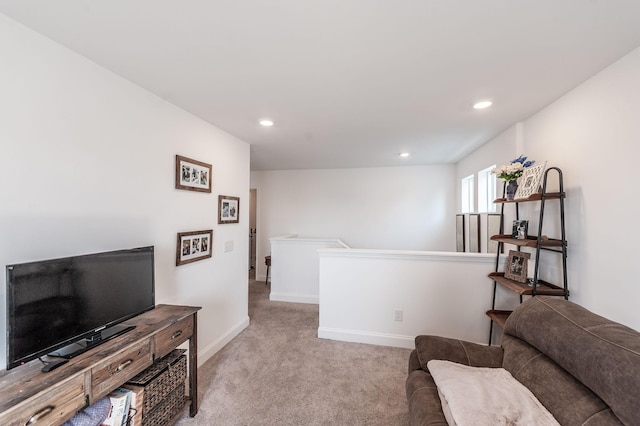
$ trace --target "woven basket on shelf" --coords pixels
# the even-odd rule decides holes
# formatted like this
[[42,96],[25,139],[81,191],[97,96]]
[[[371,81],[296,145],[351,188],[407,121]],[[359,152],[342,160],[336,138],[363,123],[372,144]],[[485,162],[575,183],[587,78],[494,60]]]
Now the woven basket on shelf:
[[142,424],[155,426],[165,425],[184,407],[185,399],[185,381],[187,373],[187,360],[184,354],[187,350],[176,349],[164,357],[155,361],[153,365],[126,382],[132,385],[144,387],[144,391],[142,407]]
[[185,402],[185,389],[184,385],[177,386],[164,400],[157,404],[151,412],[147,413],[143,412],[142,426],[167,426],[171,424],[171,420],[184,408]]

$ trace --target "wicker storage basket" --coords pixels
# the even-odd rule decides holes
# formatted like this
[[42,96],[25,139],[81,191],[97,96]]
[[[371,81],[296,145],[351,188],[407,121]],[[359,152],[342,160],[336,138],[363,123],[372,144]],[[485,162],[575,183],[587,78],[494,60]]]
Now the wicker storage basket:
[[184,407],[185,399],[185,381],[187,373],[187,361],[184,350],[176,349],[163,358],[156,360],[154,364],[127,382],[132,385],[144,387],[142,407],[142,425],[167,425],[172,418]]
[[185,386],[184,385],[177,386],[165,399],[155,406],[151,412],[147,413],[143,412],[142,426],[167,426],[171,424],[171,420],[184,408],[185,402]]

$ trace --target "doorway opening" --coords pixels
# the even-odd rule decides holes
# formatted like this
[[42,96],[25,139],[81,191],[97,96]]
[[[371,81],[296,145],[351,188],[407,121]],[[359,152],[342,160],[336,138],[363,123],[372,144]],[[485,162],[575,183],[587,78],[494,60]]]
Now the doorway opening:
[[249,254],[248,252],[249,260],[249,279],[255,279],[256,275],[256,258],[257,238],[256,219],[257,189],[250,189],[249,206]]

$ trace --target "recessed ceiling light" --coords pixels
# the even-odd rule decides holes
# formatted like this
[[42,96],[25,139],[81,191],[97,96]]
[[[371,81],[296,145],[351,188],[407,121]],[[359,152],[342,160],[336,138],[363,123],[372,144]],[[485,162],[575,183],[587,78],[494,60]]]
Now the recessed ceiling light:
[[479,101],[474,104],[473,107],[475,109],[483,109],[488,107],[492,105],[492,101],[486,100],[482,100],[484,101]]
[[263,119],[259,121],[259,124],[266,127],[269,127],[274,125],[274,122],[271,120],[267,119]]
[[406,152],[403,152],[399,154],[399,156],[405,158],[410,156],[410,153]]

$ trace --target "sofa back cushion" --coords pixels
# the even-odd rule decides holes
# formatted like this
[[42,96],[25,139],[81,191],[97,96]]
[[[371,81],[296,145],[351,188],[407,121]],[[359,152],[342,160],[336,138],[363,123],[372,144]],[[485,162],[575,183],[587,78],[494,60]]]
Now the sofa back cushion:
[[[609,406],[617,418],[627,425],[640,424],[640,413],[637,407],[637,397],[640,393],[640,333],[627,327],[597,315],[573,303],[559,298],[543,297],[534,297],[519,306],[510,316],[505,325],[503,338],[504,358],[504,368],[531,390],[562,424],[573,424],[574,422],[564,422],[561,415],[551,405],[557,405],[560,410],[570,409],[561,405],[581,405],[580,413],[586,413],[597,408],[597,401],[592,398],[596,396]],[[549,392],[549,402],[538,392]]]
[[514,378],[527,387],[557,420],[561,425],[617,425],[621,424],[604,401],[548,357],[527,343],[517,338],[504,334],[502,340],[502,346],[504,350],[503,368],[511,373]]

